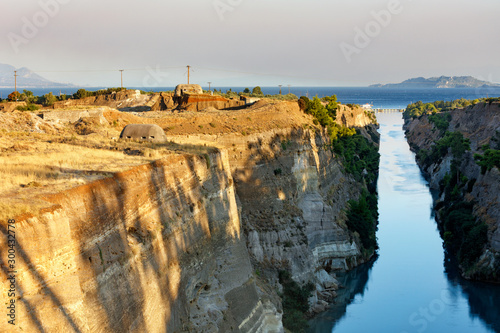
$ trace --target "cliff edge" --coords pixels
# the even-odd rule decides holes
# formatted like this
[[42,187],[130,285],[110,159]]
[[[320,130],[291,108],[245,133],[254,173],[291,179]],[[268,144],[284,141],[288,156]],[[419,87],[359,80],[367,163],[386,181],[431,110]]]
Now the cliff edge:
[[468,278],[500,282],[500,174],[497,161],[495,166],[494,158],[500,148],[500,103],[490,101],[444,112],[406,119],[405,124],[406,135],[411,148],[416,152],[417,162],[429,181],[430,187],[439,193],[435,201],[438,222],[447,252],[458,257],[463,277]]
[[[358,235],[346,226],[350,200],[358,200],[368,185],[366,170],[359,177],[347,171],[345,161],[331,149],[328,133],[299,109],[297,102],[263,101],[242,110],[171,113],[126,113],[107,108],[47,111],[40,115],[18,112],[1,114],[5,136],[0,145],[0,158],[6,161],[22,161],[26,166],[31,156],[42,151],[46,157],[38,167],[48,171],[30,183],[24,177],[3,189],[2,199],[16,202],[22,198],[36,199],[38,205],[14,212],[16,238],[15,287],[16,322],[23,331],[132,332],[283,332],[283,318],[290,315],[281,303],[288,284],[279,277],[286,271],[298,286],[313,286],[306,306],[312,311],[323,311],[339,286],[334,271],[349,269],[369,259],[374,252],[364,248]],[[154,143],[116,140],[119,132],[127,123],[155,123],[166,131],[168,142]],[[355,128],[370,142],[377,137],[375,126],[363,110],[342,106],[337,113],[339,123]],[[9,222],[2,219],[0,246],[8,249]],[[2,253],[1,262],[3,282],[9,274],[7,251]],[[60,155],[82,156],[83,160],[67,165]],[[1,284],[1,295],[8,294],[8,282]],[[1,331],[12,328],[2,321]],[[20,135],[19,130],[32,134]]]

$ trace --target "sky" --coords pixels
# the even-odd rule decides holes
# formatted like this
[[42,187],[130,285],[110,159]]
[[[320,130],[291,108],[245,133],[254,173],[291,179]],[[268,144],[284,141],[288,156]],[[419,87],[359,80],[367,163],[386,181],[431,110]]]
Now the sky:
[[500,1],[496,0],[280,0],[105,0],[1,0],[0,10],[3,14],[0,23],[0,62],[18,67],[27,67],[50,80],[85,86],[120,86],[122,69],[123,85],[133,87],[165,87],[187,82],[187,65],[191,65],[189,81],[205,86],[211,81],[213,86],[274,86],[278,85],[309,86],[364,86],[377,83],[396,83],[414,77],[453,76],[470,75],[483,80],[500,82],[500,18]]

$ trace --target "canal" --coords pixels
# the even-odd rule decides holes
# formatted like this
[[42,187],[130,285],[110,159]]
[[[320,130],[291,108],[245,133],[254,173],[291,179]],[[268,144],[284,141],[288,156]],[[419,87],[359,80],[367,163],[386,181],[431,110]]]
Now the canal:
[[454,264],[444,255],[442,243],[432,212],[432,198],[429,188],[418,167],[406,141],[402,128],[403,122],[400,113],[379,113],[377,117],[380,124],[381,141],[380,150],[381,158],[378,185],[379,203],[378,258],[338,277],[344,287],[339,291],[336,303],[327,311],[310,321],[310,332],[395,332],[399,333],[428,332],[500,332],[500,286],[471,282],[460,278]]

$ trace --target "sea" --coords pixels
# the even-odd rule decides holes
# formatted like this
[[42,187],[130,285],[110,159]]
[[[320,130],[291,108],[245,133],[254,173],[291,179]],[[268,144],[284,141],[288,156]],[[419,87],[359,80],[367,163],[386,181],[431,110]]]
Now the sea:
[[[449,101],[462,98],[469,99],[474,99],[486,97],[500,97],[500,88],[489,87],[469,88],[422,89],[377,88],[367,87],[291,87],[281,87],[282,94],[292,93],[299,97],[304,96],[311,98],[315,96],[322,97],[336,95],[338,100],[344,104],[372,104],[373,108],[392,109],[400,109],[405,108],[408,104],[419,101],[426,103],[440,100]],[[55,95],[63,94],[70,95],[76,92],[81,87],[74,87],[70,88],[27,88],[38,96],[51,92]],[[129,89],[135,89],[154,92],[165,91],[172,91],[175,87],[129,87]],[[261,87],[264,94],[278,94],[281,88],[277,87]],[[229,90],[239,92],[243,91],[246,87],[216,87],[216,89],[225,92]],[[6,98],[15,89],[11,88],[0,88],[0,98]],[[106,88],[104,87],[84,87],[85,90],[94,91]],[[18,91],[22,92],[24,88],[19,88]],[[254,87],[247,87],[251,90]],[[203,88],[208,90],[208,86]]]

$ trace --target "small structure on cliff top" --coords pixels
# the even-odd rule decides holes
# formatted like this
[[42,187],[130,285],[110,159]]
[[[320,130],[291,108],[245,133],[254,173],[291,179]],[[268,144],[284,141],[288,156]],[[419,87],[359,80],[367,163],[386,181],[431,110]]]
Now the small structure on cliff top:
[[180,97],[186,94],[203,94],[203,91],[201,86],[197,84],[180,84],[178,85],[177,85],[174,92],[174,96],[176,97]]
[[157,125],[153,124],[130,124],[125,126],[120,135],[120,139],[129,139],[144,140],[156,142],[163,142],[167,139],[165,134],[162,128]]

